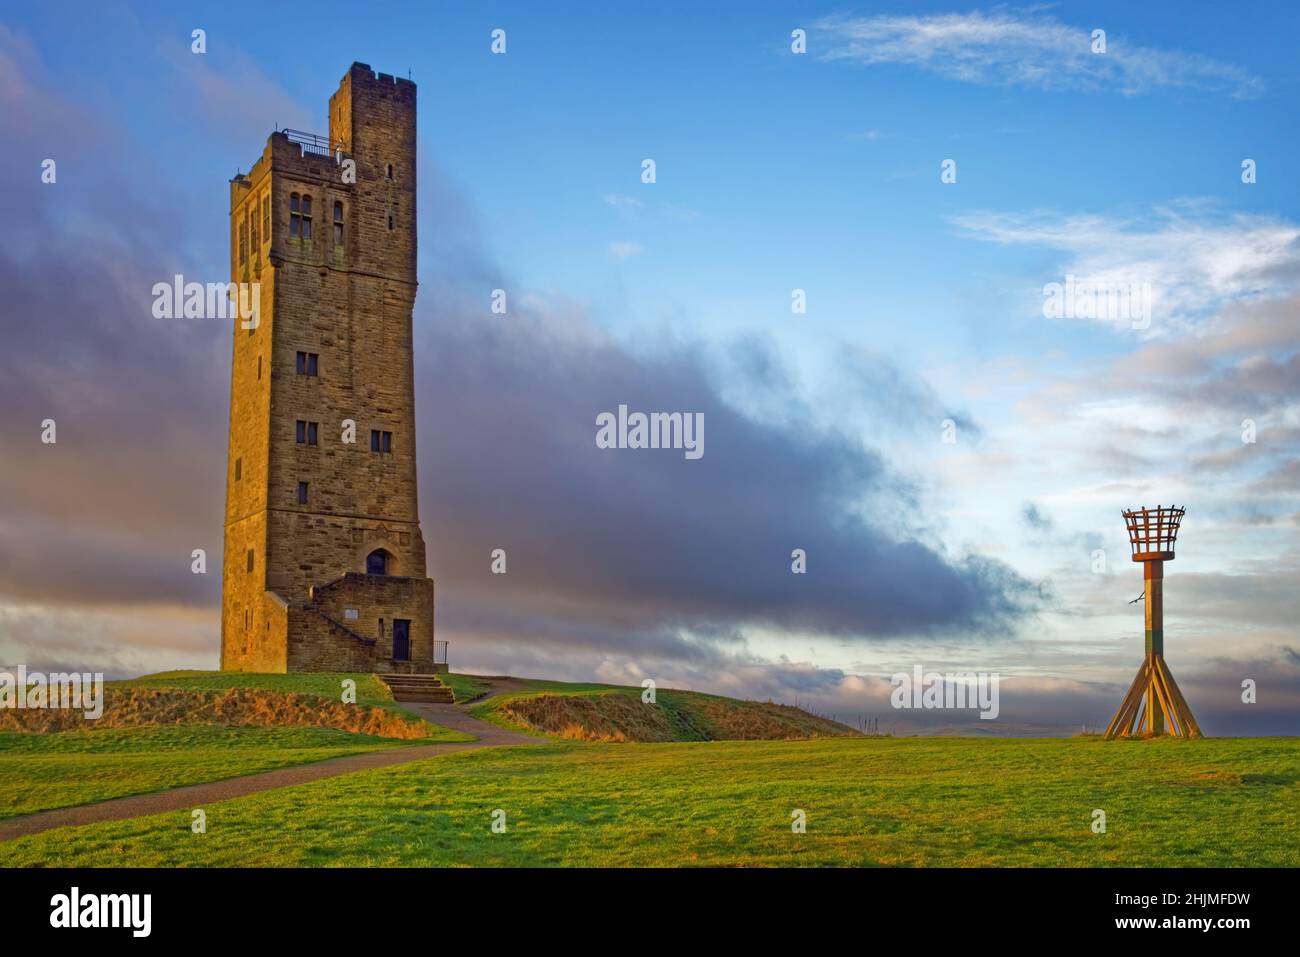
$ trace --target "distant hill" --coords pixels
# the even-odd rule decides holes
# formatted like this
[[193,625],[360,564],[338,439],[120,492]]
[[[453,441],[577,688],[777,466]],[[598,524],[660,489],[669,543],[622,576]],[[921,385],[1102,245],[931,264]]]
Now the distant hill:
[[503,690],[472,709],[476,717],[533,732],[575,740],[613,742],[650,742],[796,739],[860,735],[857,730],[792,706],[669,689],[658,690],[653,704],[642,702],[643,689],[617,686],[567,685],[555,682],[532,682],[517,679],[510,683],[520,691]]

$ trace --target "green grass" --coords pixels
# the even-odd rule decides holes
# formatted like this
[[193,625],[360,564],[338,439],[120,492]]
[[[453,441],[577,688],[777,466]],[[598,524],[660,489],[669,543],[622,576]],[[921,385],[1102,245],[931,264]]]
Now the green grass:
[[410,743],[329,729],[240,727],[232,728],[213,725],[185,725],[38,734],[0,731],[0,819],[45,810],[210,781]]
[[337,702],[342,702],[342,683],[349,678],[355,682],[356,697],[355,704],[359,706],[381,708],[408,718],[414,718],[428,730],[421,743],[470,741],[473,737],[440,726],[394,699],[388,686],[373,673],[255,673],[199,671],[174,671],[157,673],[122,681],[106,683],[109,688],[129,688],[133,687],[201,691],[221,691],[229,689],[257,689],[286,694],[295,693],[313,695]]
[[336,701],[342,700],[342,681],[349,678],[356,682],[357,704],[404,711],[399,703],[395,702],[387,685],[374,675],[366,673],[255,673],[199,671],[174,671],[156,673],[129,680],[109,683],[109,687],[135,687],[168,688],[215,691],[237,688],[254,688],[286,693],[312,694]]
[[575,694],[614,691],[633,693],[639,696],[643,689],[638,686],[623,686],[598,683],[574,682],[566,682],[538,679],[519,679],[521,684],[531,692],[550,692]]
[[[731,742],[612,745],[561,743],[540,747],[492,748],[359,773],[210,805],[206,835],[191,834],[187,812],[82,827],[72,836],[61,829],[5,843],[9,865],[139,866],[364,865],[796,865],[1297,866],[1300,848],[1291,838],[1300,826],[1300,739],[1230,739],[1104,742],[1091,739],[843,738],[788,742]],[[807,834],[791,833],[791,811],[806,811]],[[506,811],[507,832],[491,833],[491,812]],[[1094,808],[1106,811],[1106,834],[1092,832]]]
[[472,675],[450,674],[440,674],[438,677],[443,684],[453,691],[454,700],[458,703],[470,700],[486,692],[490,686],[487,681]]
[[666,689],[657,691],[654,706],[642,704],[643,688],[636,687],[529,681],[525,686],[544,690],[513,692],[494,697],[473,707],[470,712],[479,719],[526,732],[560,734],[566,729],[580,728],[589,739],[646,742],[738,740],[796,738],[857,734],[854,730],[800,710],[766,702],[746,701],[696,692]]
[[[429,733],[422,739],[398,740],[328,728],[286,727],[228,727],[211,723],[68,731],[53,733],[0,732],[0,819],[19,815],[211,781],[396,746],[471,740],[470,736],[421,720]],[[238,688],[309,694],[340,702],[343,679],[356,680],[357,705],[383,708],[406,716],[412,713],[393,700],[388,687],[373,675],[337,673],[285,674],[179,671],[108,683],[109,691],[134,687],[212,692]]]

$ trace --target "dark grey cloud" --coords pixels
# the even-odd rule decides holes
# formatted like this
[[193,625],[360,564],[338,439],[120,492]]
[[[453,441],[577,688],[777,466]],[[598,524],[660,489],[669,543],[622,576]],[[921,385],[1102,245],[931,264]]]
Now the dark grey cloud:
[[979,424],[969,412],[939,395],[928,383],[900,367],[887,356],[855,346],[843,345],[837,354],[834,383],[838,398],[865,422],[875,434],[902,428],[931,436],[937,441],[945,420],[952,420],[965,442],[978,442],[983,434]]
[[[597,660],[612,651],[696,663],[739,652],[747,627],[863,638],[903,634],[1002,634],[1034,606],[1036,590],[999,561],[977,554],[951,556],[914,521],[918,489],[863,438],[815,425],[793,379],[767,344],[751,338],[726,347],[655,339],[616,343],[597,320],[557,302],[531,303],[486,256],[472,208],[426,161],[421,191],[422,285],[417,304],[418,421],[424,527],[444,637],[541,645]],[[36,112],[9,129],[17,148],[0,155],[6,215],[21,222],[26,243],[0,247],[0,331],[11,346],[0,354],[0,451],[0,597],[86,608],[147,603],[212,607],[215,634],[227,429],[230,329],[216,320],[156,320],[150,315],[151,286],[177,272],[208,282],[224,264],[225,224],[175,214],[185,204],[163,181],[136,189],[132,145],[110,137],[60,141],[60,184],[45,187],[32,172],[51,142]],[[676,450],[600,450],[595,444],[596,415],[624,404],[635,410],[703,413],[705,456],[693,462]],[[862,402],[932,418],[945,408],[939,397],[880,357],[858,352],[852,361]],[[723,398],[729,390],[747,393],[781,415],[746,414]],[[511,314],[493,317],[485,307],[490,288],[511,291]],[[508,549],[508,575],[489,574],[490,550]],[[207,549],[209,575],[190,574],[190,551]],[[40,421],[57,420],[58,444],[40,444]],[[808,574],[791,574],[791,551],[807,552]]]
[[1251,485],[1250,491],[1257,493],[1294,493],[1300,490],[1300,458],[1291,458],[1280,461],[1256,482]]
[[[1300,621],[1300,567],[1295,560],[1275,559],[1269,563],[1269,567],[1238,575],[1208,572],[1181,572],[1167,581],[1165,588],[1167,607],[1190,620],[1213,623],[1213,627],[1227,629],[1240,628],[1246,622],[1252,627],[1267,626],[1289,627]],[[1225,633],[1225,640],[1236,640],[1232,633]]]
[[[779,424],[750,419],[721,401],[715,382],[722,374],[703,345],[653,342],[640,355],[616,343],[585,317],[541,315],[523,308],[502,319],[477,308],[471,291],[509,283],[472,253],[473,231],[420,291],[417,352],[424,529],[440,597],[440,624],[452,633],[496,615],[493,626],[522,640],[598,629],[592,643],[690,653],[683,631],[711,637],[747,625],[858,636],[1007,628],[1032,601],[1032,589],[1004,565],[976,554],[950,559],[934,543],[895,534],[897,513],[914,505],[912,484],[860,440],[809,426],[776,358],[754,342],[743,343],[731,371],[795,412]],[[0,251],[0,273],[8,292],[3,332],[20,345],[0,357],[6,417],[0,431],[11,467],[0,477],[0,592],[34,601],[211,603],[216,601],[225,452],[229,331],[210,320],[165,322],[149,316],[148,288],[176,266],[151,240],[147,223],[119,234],[113,249],[79,248],[48,208],[36,205],[34,233],[45,255],[32,264]],[[622,404],[641,410],[702,412],[706,455],[695,462],[672,450],[599,450],[594,443],[596,415]],[[446,237],[457,220],[452,201],[435,199],[426,232]],[[506,547],[510,571],[504,578],[488,574],[489,551]],[[38,423],[47,416],[59,422],[59,443],[41,446]],[[207,548],[210,575],[190,575],[190,549]],[[808,575],[791,574],[791,550],[808,553]],[[889,510],[889,522],[873,522],[873,510]],[[453,278],[444,272],[455,261],[467,268]]]
[[1206,410],[1222,411],[1226,421],[1236,427],[1244,417],[1260,417],[1265,412],[1300,397],[1300,351],[1285,358],[1255,356],[1248,362],[1238,363],[1205,376],[1194,382],[1179,382],[1168,389],[1168,395],[1191,412]]
[[[630,620],[672,628],[748,624],[861,637],[942,630],[985,631],[1008,626],[1031,601],[1031,587],[1004,565],[978,555],[949,559],[935,544],[882,531],[900,525],[899,513],[913,504],[911,487],[873,448],[807,422],[777,423],[752,420],[720,400],[705,348],[654,343],[642,353],[629,352],[580,316],[490,315],[462,289],[425,283],[417,309],[423,333],[417,347],[425,535],[441,590],[443,622],[457,626],[457,590],[493,587],[501,602],[533,603],[540,615],[563,600],[562,613],[616,625]],[[624,404],[632,410],[704,413],[706,454],[693,462],[674,450],[605,450],[595,447],[596,416]],[[499,546],[510,556],[507,576],[490,575],[488,555]],[[791,551],[800,547],[808,555],[808,573],[791,574]]]
[[1025,502],[1022,509],[1022,519],[1028,527],[1036,531],[1049,532],[1054,529],[1054,522],[1032,502]]
[[[0,69],[23,88],[7,91],[25,107],[3,119],[6,149],[0,152],[0,176],[7,184],[0,206],[19,239],[0,248],[0,331],[7,344],[0,356],[0,595],[27,601],[109,604],[151,602],[212,605],[218,598],[230,348],[229,327],[213,320],[161,321],[151,317],[151,285],[180,272],[209,281],[212,263],[222,263],[220,223],[207,240],[211,257],[198,264],[184,252],[197,225],[174,212],[185,205],[164,180],[139,189],[136,175],[147,171],[105,118],[83,115],[49,92],[51,85],[29,61],[16,68],[12,45],[0,44]],[[57,182],[45,185],[38,177],[42,157],[57,158]],[[208,552],[208,576],[191,574],[191,552],[198,547]],[[56,421],[57,443],[41,443],[43,420]]]

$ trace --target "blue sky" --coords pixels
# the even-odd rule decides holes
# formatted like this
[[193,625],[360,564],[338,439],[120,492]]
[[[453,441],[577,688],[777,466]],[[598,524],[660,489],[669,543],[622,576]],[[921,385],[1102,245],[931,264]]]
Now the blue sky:
[[[1287,58],[1300,14],[1284,3],[1225,18],[1211,6],[1088,4],[1050,6],[1024,16],[1087,30],[1102,25],[1114,51],[1127,44],[1214,58],[1267,81],[1255,98],[1169,87],[1128,95],[1114,88],[1085,92],[965,83],[904,63],[867,66],[817,60],[836,40],[814,33],[808,56],[789,54],[788,32],[812,25],[843,8],[793,4],[698,5],[682,3],[603,12],[541,4],[394,4],[374,19],[340,3],[324,28],[304,27],[289,9],[228,4],[182,13],[163,3],[100,15],[84,8],[68,30],[67,5],[52,5],[24,24],[61,81],[96,98],[139,98],[128,120],[137,139],[158,144],[157,155],[214,184],[207,202],[219,204],[232,150],[216,149],[216,130],[193,139],[176,135],[187,119],[173,113],[158,62],[174,39],[201,25],[211,36],[206,65],[216,72],[255,71],[270,78],[305,115],[279,117],[287,103],[243,103],[251,128],[324,122],[321,96],[353,58],[416,79],[422,92],[420,125],[426,150],[479,208],[490,248],[522,282],[584,298],[624,323],[680,315],[691,330],[784,326],[790,286],[811,290],[819,329],[907,350],[918,324],[974,347],[1035,336],[1038,321],[984,323],[984,310],[962,305],[982,276],[1015,277],[1032,251],[1014,257],[955,236],[948,217],[970,210],[1140,211],[1182,197],[1215,198],[1233,211],[1295,214],[1296,193],[1281,174],[1295,148],[1295,67]],[[1267,171],[1252,190],[1242,190],[1236,172],[1244,150]],[[939,161],[958,159],[958,189],[937,190]],[[902,10],[914,16],[969,11],[969,7],[918,3]],[[492,56],[486,37],[496,25],[507,29],[508,55]],[[611,264],[609,242],[636,243],[646,252]],[[659,164],[655,188],[639,183],[640,161],[649,155]],[[646,204],[633,214],[604,203],[602,197],[625,197]],[[863,18],[900,9],[868,4],[849,13]],[[248,162],[257,155],[256,142],[243,146]]]
[[[554,657],[559,676],[632,678],[647,668],[736,692],[809,695],[845,712],[876,693],[855,678],[926,666],[1001,669],[1049,697],[1065,681],[1090,717],[1137,664],[1141,620],[1125,602],[1142,588],[1126,556],[1119,506],[1187,500],[1186,549],[1169,573],[1199,577],[1170,608],[1174,673],[1202,673],[1231,712],[1231,689],[1253,661],[1286,675],[1288,703],[1300,703],[1294,586],[1300,582],[1296,285],[1300,278],[1300,197],[1295,178],[1298,8],[1281,2],[1232,11],[1215,5],[1090,3],[983,7],[960,4],[387,4],[379,11],[344,3],[305,19],[296,8],[234,3],[208,6],[52,4],[0,20],[5,69],[27,77],[8,94],[19,168],[61,149],[57,236],[109,244],[108,193],[127,190],[141,245],[167,245],[142,271],[216,272],[225,266],[226,179],[255,160],[275,125],[324,131],[326,100],[353,59],[419,83],[422,290],[416,318],[435,337],[447,313],[504,284],[535,329],[604,336],[625,356],[701,367],[711,389],[748,419],[842,439],[888,463],[895,500],[844,491],[874,522],[959,563],[971,555],[999,560],[1046,597],[996,641],[929,634],[835,634],[790,622],[738,622],[730,669],[644,662],[628,642]],[[1044,319],[1042,287],[1071,274],[1149,282],[1156,292],[1149,329],[1087,319]],[[517,637],[463,638],[473,666],[510,664]],[[197,658],[215,620],[209,607],[185,620],[194,643],[168,650],[168,663]],[[435,474],[421,504],[432,554],[440,491]],[[710,644],[683,612],[672,625],[686,642]],[[435,386],[422,386],[421,421],[438,422]],[[225,339],[200,340],[221,374]],[[31,595],[11,583],[11,609],[30,608]],[[507,54],[489,52],[492,29],[506,30]],[[955,445],[939,441],[946,418],[961,424]],[[189,52],[193,28],[207,31],[207,53]],[[791,290],[806,290],[808,313],[791,313]],[[1240,442],[1245,418],[1259,423],[1258,443]],[[791,30],[807,30],[807,53],[791,52]],[[1087,49],[1095,28],[1106,30],[1106,53]],[[1244,158],[1257,162],[1258,182],[1241,183]],[[656,161],[657,183],[640,182],[644,158]],[[939,181],[945,159],[957,162],[957,182]],[[1110,557],[1105,574],[1091,570],[1097,547]]]

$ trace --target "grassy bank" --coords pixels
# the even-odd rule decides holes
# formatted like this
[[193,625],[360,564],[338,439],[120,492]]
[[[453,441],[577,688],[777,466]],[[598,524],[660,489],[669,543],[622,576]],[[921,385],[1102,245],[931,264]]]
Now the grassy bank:
[[670,689],[657,690],[653,704],[643,700],[644,689],[637,687],[518,679],[498,680],[498,693],[470,709],[474,717],[516,730],[577,740],[613,743],[742,740],[776,740],[857,735],[855,729],[786,705]]
[[[46,711],[9,711],[8,720],[76,719],[78,726],[68,730],[0,730],[0,818],[206,782],[400,745],[472,740],[470,736],[431,724],[399,707],[383,684],[370,675],[257,675],[204,672],[172,672],[107,684],[105,715],[98,721],[82,721],[80,714]],[[349,677],[357,682],[357,706],[340,703],[341,681]]]
[[171,688],[200,691],[217,691],[246,688],[288,693],[311,694],[334,701],[341,701],[343,681],[350,679],[356,683],[357,705],[400,709],[400,705],[394,701],[387,685],[374,675],[366,673],[336,673],[330,672],[278,674],[208,671],[173,671],[151,674],[128,680],[109,683],[109,687]]

